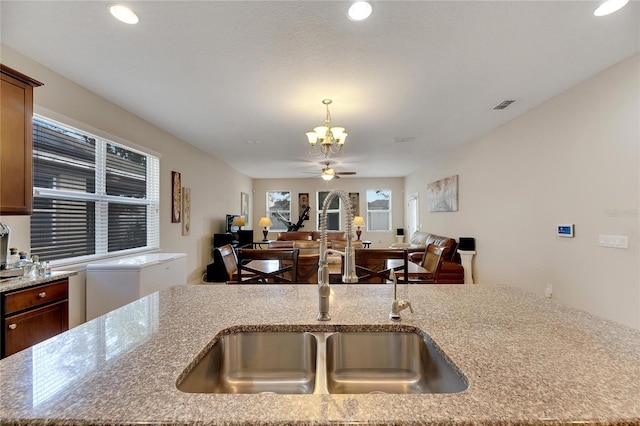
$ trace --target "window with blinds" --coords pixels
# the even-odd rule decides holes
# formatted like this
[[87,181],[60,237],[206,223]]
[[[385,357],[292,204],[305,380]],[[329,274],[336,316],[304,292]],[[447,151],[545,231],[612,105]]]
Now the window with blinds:
[[31,219],[31,252],[44,260],[66,260],[83,261],[134,250],[158,248],[159,244],[159,158],[40,116],[34,116],[33,129],[34,210]]

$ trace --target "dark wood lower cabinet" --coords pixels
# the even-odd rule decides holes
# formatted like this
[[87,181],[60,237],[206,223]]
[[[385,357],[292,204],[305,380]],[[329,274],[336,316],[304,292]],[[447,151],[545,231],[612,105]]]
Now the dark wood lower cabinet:
[[2,294],[2,319],[3,327],[1,351],[1,357],[5,357],[34,345],[58,334],[68,330],[68,279],[9,292]]

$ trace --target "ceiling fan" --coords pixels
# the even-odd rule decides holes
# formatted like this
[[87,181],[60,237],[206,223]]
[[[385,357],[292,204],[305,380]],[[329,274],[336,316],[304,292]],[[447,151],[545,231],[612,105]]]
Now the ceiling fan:
[[320,177],[323,179],[328,181],[333,179],[334,178],[340,178],[341,175],[355,175],[356,173],[355,171],[339,172],[335,171],[335,169],[331,167],[330,166],[330,162],[326,161],[327,162],[324,162],[325,167],[322,168]]

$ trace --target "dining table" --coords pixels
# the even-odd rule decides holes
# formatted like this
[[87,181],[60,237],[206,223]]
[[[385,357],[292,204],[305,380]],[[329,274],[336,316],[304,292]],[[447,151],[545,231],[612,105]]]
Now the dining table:
[[[274,272],[280,268],[279,260],[252,260],[246,265],[250,268],[259,270],[268,273]],[[342,271],[342,266],[341,261],[329,261],[329,272],[330,280],[332,283],[341,281]],[[415,277],[427,274],[427,270],[416,263],[411,261],[408,261],[407,273],[409,277]],[[402,259],[386,259],[386,269],[401,267],[404,264]],[[404,277],[403,271],[398,271],[399,279]],[[237,274],[234,273],[233,277],[233,281],[237,281]]]

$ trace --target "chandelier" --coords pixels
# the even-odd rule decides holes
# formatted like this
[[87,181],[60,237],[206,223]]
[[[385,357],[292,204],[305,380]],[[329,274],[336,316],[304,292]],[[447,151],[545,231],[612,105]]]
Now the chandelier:
[[343,153],[343,149],[347,134],[343,127],[331,127],[331,117],[329,109],[329,105],[332,103],[332,99],[325,99],[321,102],[326,106],[326,116],[324,125],[316,127],[310,132],[306,133],[310,146],[309,153],[313,155],[323,155],[325,158],[331,155],[340,157]]

